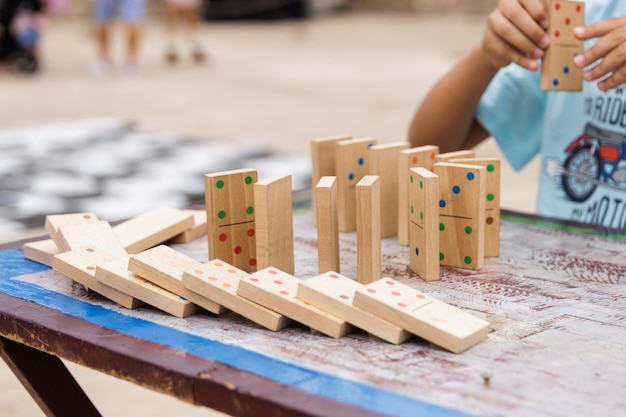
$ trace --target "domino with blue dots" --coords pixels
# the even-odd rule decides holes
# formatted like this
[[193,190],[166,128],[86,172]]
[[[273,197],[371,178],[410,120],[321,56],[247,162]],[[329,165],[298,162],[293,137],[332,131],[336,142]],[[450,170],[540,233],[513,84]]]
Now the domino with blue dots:
[[485,235],[486,167],[475,165],[448,163],[435,163],[434,172],[439,178],[439,203],[440,265],[476,270],[482,268],[484,259]]
[[561,0],[552,0],[549,5],[549,26],[547,30],[550,38],[550,44],[542,61],[540,84],[541,90],[570,91],[582,91],[583,70],[575,66],[573,60],[576,55],[583,52],[584,43],[573,36],[573,28],[585,25],[585,2]]

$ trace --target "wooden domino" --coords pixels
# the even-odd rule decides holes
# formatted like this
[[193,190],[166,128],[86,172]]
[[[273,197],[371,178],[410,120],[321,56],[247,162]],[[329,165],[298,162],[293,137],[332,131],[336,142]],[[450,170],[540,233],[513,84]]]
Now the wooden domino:
[[439,202],[440,232],[440,264],[450,266],[471,269],[479,269],[483,266],[484,254],[486,183],[485,168],[477,165],[466,165],[451,163],[435,163],[434,172],[439,176],[440,196]]
[[394,142],[391,143],[375,145],[370,148],[371,158],[371,165],[370,174],[380,176],[381,206],[380,210],[381,216],[381,237],[385,238],[398,235],[398,195],[399,191],[398,170],[399,155],[400,151],[408,149],[410,145],[406,142]]
[[59,235],[59,227],[66,225],[80,223],[89,223],[98,222],[99,218],[94,213],[88,212],[82,213],[74,213],[50,215],[46,216],[44,227],[47,232],[58,248],[62,251],[70,250],[68,247],[64,246],[65,243]]
[[431,170],[434,163],[435,157],[439,152],[439,146],[428,145],[400,151],[398,161],[398,230],[397,235],[398,243],[405,246],[409,245],[409,188],[410,168],[417,167],[422,167]]
[[380,181],[378,176],[368,175],[362,178],[355,187],[356,191],[356,224],[357,230],[356,234],[357,258],[357,278],[360,283],[367,284],[380,278],[382,273],[382,257],[380,219]]
[[113,227],[113,229],[126,250],[130,254],[138,253],[145,250],[160,244],[185,231],[193,226],[194,222],[193,215],[186,211],[170,207],[158,207],[140,214]]
[[207,222],[206,212],[205,208],[200,210],[184,210],[184,212],[193,216],[193,225],[189,228],[183,232],[173,237],[169,242],[174,243],[187,243],[197,239],[206,234],[207,230],[206,220]]
[[485,257],[495,257],[499,256],[500,250],[500,222],[501,218],[500,213],[501,206],[500,202],[501,174],[501,161],[497,158],[476,158],[474,159],[454,159],[450,162],[456,163],[477,165],[484,166],[486,170],[486,190],[485,213]]
[[154,284],[140,277],[128,270],[129,259],[130,255],[110,261],[96,266],[95,278],[104,284],[116,289],[160,310],[179,318],[187,317],[198,312],[198,307],[189,301]]
[[583,70],[574,65],[574,57],[583,52],[584,42],[576,39],[573,33],[573,28],[585,25],[585,3],[577,1],[552,0],[549,5],[549,11],[548,18],[550,26],[547,30],[550,38],[550,43],[542,60],[540,86],[542,90],[571,91],[581,91],[583,82]]
[[425,294],[391,278],[383,278],[356,291],[354,298],[355,306],[387,320],[404,329],[436,345],[455,353],[460,353],[486,339],[488,335],[490,324],[484,320]]
[[248,273],[220,260],[211,260],[211,261],[185,271],[183,275],[183,283],[186,288],[268,329],[274,331],[280,330],[290,324],[291,320],[280,314],[238,295],[237,292],[241,279],[248,276]]
[[57,245],[61,251],[67,251],[87,247],[95,247],[105,251],[117,257],[125,256],[127,253],[110,224],[106,221],[96,221],[98,222],[64,224],[59,226],[57,231],[58,239]]
[[334,338],[338,338],[346,334],[351,330],[351,326],[345,321],[295,297],[296,296],[300,279],[270,266],[254,273],[240,281],[237,293],[241,296],[277,312],[293,320]]
[[294,274],[294,245],[293,222],[292,186],[291,175],[280,175],[257,182],[254,186],[255,218],[256,230],[256,254],[257,268],[261,269],[272,266],[290,274]]
[[[348,140],[352,138],[350,135],[338,135],[336,136],[332,136],[316,138],[312,139],[310,145],[312,162],[311,185],[312,190],[323,176],[335,176],[335,144],[340,141]],[[315,214],[316,206],[316,195],[312,196],[313,217],[314,225],[316,225],[316,218]]]
[[440,242],[439,221],[439,179],[437,175],[425,168],[410,168],[409,193],[410,201],[410,228],[409,232],[410,248],[410,268],[421,278],[427,281],[438,280],[440,276],[439,265]]
[[53,257],[59,253],[61,253],[57,246],[52,239],[45,239],[43,240],[25,243],[22,248],[25,258],[51,267],[52,265]]
[[97,266],[112,261],[118,257],[111,254],[96,247],[84,247],[55,255],[52,262],[52,268],[56,271],[64,275],[74,281],[82,285],[87,289],[93,291],[126,308],[133,309],[141,305],[141,301],[129,295],[102,283],[95,278],[95,274]]
[[363,287],[363,285],[354,280],[332,271],[322,274],[299,282],[297,297],[302,300],[316,306],[381,339],[393,344],[400,344],[412,337],[412,334],[395,325],[353,305],[355,291]]
[[366,175],[370,174],[370,158],[369,149],[376,144],[376,140],[372,138],[358,138],[349,140],[337,142],[335,146],[336,153],[335,162],[337,182],[339,230],[346,232],[356,230],[356,221],[355,217],[356,209],[356,203],[355,188],[357,183]]
[[316,210],[315,215],[317,219],[318,249],[318,265],[319,273],[323,273],[329,271],[340,271],[340,253],[339,240],[338,217],[336,176],[324,176],[318,182],[314,190]]
[[160,245],[139,253],[131,255],[129,262],[128,269],[137,275],[175,294],[180,296],[205,309],[215,314],[220,314],[223,310],[222,306],[189,290],[183,285],[182,278],[185,271],[191,268],[198,267],[202,263],[194,259],[165,245]]
[[455,151],[444,153],[437,154],[435,157],[434,163],[444,162],[448,162],[453,159],[464,158],[476,158],[476,153],[471,150],[458,150],[460,151]]
[[257,181],[257,172],[252,169],[241,169],[208,174],[204,175],[206,209],[207,213],[208,259],[220,259],[247,272],[255,271],[257,267],[256,250],[256,236],[254,193],[254,185]]

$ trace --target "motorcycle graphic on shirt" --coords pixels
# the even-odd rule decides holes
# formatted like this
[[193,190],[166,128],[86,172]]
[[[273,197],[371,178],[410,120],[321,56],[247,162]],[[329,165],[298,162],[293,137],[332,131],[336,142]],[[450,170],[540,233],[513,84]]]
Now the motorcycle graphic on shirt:
[[582,135],[571,142],[565,150],[568,155],[562,166],[561,181],[563,188],[568,198],[575,202],[584,202],[592,195],[599,185],[617,189],[626,190],[626,163],[620,166],[622,161],[626,161],[626,135],[600,128],[588,122]]

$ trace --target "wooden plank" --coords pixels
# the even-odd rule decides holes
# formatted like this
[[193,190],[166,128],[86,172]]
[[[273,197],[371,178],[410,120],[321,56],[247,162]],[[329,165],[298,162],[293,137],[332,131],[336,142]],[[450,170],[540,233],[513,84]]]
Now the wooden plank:
[[440,274],[439,255],[440,251],[439,208],[439,177],[427,169],[419,167],[410,169],[411,174],[410,179],[410,228],[409,232],[410,248],[409,266],[418,276],[426,281],[439,280]]
[[583,69],[577,67],[573,61],[575,56],[582,53],[584,49],[584,42],[577,39],[573,33],[573,28],[585,25],[585,2],[552,0],[549,5],[548,12],[549,27],[547,31],[550,38],[550,43],[542,60],[540,86],[542,90],[569,91],[581,91],[583,87]]
[[470,269],[479,269],[483,266],[484,254],[486,183],[485,168],[477,165],[464,165],[452,163],[435,163],[434,167],[435,173],[439,176],[440,194],[439,204],[440,208],[440,264],[444,265]]
[[304,302],[296,297],[300,279],[270,266],[254,273],[240,281],[237,293],[241,296],[277,312],[285,316],[331,337],[336,338],[342,337],[350,331],[351,327],[346,321]]
[[314,190],[316,208],[318,248],[318,265],[319,273],[323,273],[329,271],[340,271],[340,254],[338,220],[337,187],[336,177],[332,176],[324,176],[318,182]]
[[254,187],[256,237],[256,252],[257,268],[261,269],[272,266],[290,274],[294,274],[294,248],[292,186],[291,175],[280,175],[256,182]]
[[391,322],[398,326],[454,353],[462,352],[487,338],[490,326],[488,322],[416,290],[391,278],[384,278],[355,291],[354,305]]
[[177,295],[182,297],[203,308],[215,314],[221,313],[223,309],[220,305],[187,289],[182,282],[183,275],[186,270],[197,267],[202,263],[165,245],[160,245],[140,253],[131,255],[129,262],[128,269],[137,275]]
[[501,161],[497,158],[475,158],[473,159],[454,159],[450,161],[454,163],[478,165],[485,167],[486,183],[485,222],[485,257],[497,257],[500,253],[500,225],[501,221],[500,217],[501,203]]
[[112,261],[118,257],[111,254],[96,247],[85,247],[61,253],[54,256],[52,264],[53,269],[89,289],[113,301],[126,308],[133,309],[143,304],[140,300],[102,283],[95,278],[95,273],[97,266]]
[[412,337],[412,334],[395,325],[353,305],[353,301],[356,290],[362,288],[363,284],[333,271],[329,271],[315,277],[299,282],[297,297],[302,300],[316,306],[377,337],[393,344],[400,344]]
[[370,174],[379,176],[380,180],[381,205],[380,212],[381,238],[385,238],[398,235],[398,204],[399,188],[398,171],[399,155],[400,151],[408,149],[410,145],[406,142],[393,142],[391,143],[375,145],[370,148],[371,158],[371,165]]
[[339,230],[344,232],[356,230],[356,203],[355,188],[357,183],[366,175],[370,174],[370,158],[369,149],[376,144],[376,140],[372,138],[358,138],[349,140],[337,142],[335,147],[336,153],[335,161],[336,167],[338,202]]
[[380,181],[378,176],[369,175],[363,177],[356,186],[356,214],[357,238],[356,242],[357,250],[357,278],[360,283],[366,284],[374,281],[380,278],[382,273],[382,256],[380,222]]
[[96,267],[95,278],[102,283],[140,300],[147,304],[167,313],[180,318],[187,317],[198,312],[198,308],[195,304],[144,279],[128,270],[130,255],[103,263]]
[[147,211],[117,225],[113,229],[126,250],[129,254],[137,253],[158,245],[185,231],[193,226],[194,222],[193,215],[190,213],[176,208],[166,207],[158,207]]
[[292,322],[287,317],[238,295],[237,292],[241,279],[248,276],[248,273],[220,260],[211,260],[211,261],[185,271],[182,278],[183,284],[189,290],[202,296],[270,330],[275,331],[282,329]]
[[257,171],[252,169],[241,169],[208,174],[204,175],[205,187],[205,198],[207,215],[208,259],[220,259],[247,272],[255,271],[257,267],[256,250],[256,235],[254,193],[254,185],[257,181]]
[[397,236],[399,244],[409,246],[409,188],[410,168],[417,167],[422,167],[431,170],[434,163],[435,156],[439,153],[439,146],[427,145],[425,146],[402,150],[399,155],[398,162],[398,231]]
[[65,246],[65,242],[59,234],[59,227],[65,225],[81,223],[89,223],[98,222],[99,218],[94,213],[88,212],[84,212],[80,213],[73,213],[49,215],[46,216],[44,227],[50,237],[61,251],[72,250]]
[[[336,136],[321,137],[312,139],[310,145],[312,167],[311,184],[312,190],[323,176],[335,176],[335,146],[337,142],[351,139],[351,135],[338,135]],[[317,221],[315,210],[316,210],[316,196],[312,195],[313,221]]]

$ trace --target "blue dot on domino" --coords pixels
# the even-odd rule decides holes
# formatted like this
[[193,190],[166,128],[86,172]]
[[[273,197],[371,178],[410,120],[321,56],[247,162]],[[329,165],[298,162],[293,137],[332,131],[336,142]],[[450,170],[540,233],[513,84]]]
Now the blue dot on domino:
[[454,185],[456,186],[453,186],[452,190],[454,194],[459,194],[460,192],[460,187],[458,185]]
[[563,73],[565,74],[569,74],[570,69],[568,68],[570,67],[566,66],[563,69]]
[[440,208],[445,208],[446,206],[446,204],[445,199],[444,201],[443,199],[439,201],[439,204]]
[[354,173],[350,173],[348,176],[348,178],[350,181],[354,180],[355,176],[355,174]]
[[559,83],[558,79],[554,79],[552,83],[554,87],[558,87]]
[[362,157],[358,159],[358,163],[359,165],[363,165],[364,163],[364,157],[363,159]]
[[466,178],[470,181],[474,180],[475,176],[473,172],[468,172]]

